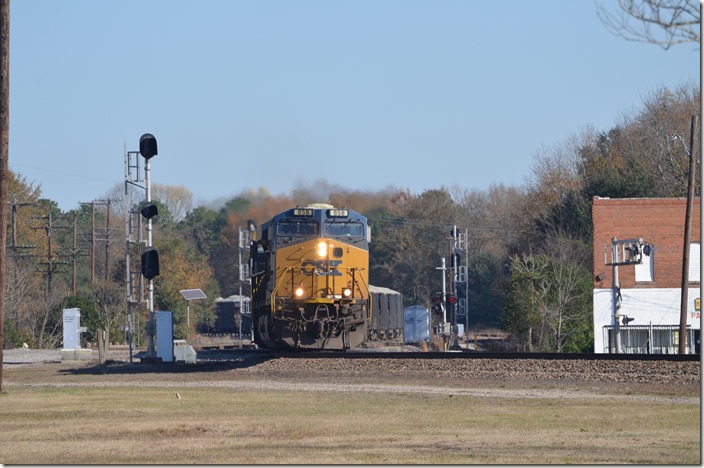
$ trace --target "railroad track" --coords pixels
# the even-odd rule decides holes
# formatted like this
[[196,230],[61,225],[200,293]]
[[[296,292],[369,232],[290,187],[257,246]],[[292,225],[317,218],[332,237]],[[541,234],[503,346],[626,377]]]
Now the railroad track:
[[346,352],[334,351],[313,351],[309,350],[299,351],[280,351],[252,348],[222,347],[204,348],[198,351],[200,359],[227,353],[242,353],[246,355],[273,358],[308,359],[416,359],[470,360],[474,359],[509,360],[552,360],[611,361],[667,361],[678,362],[701,361],[701,354],[608,354],[586,353],[540,353],[449,351],[410,352],[406,351],[386,351],[374,349],[368,349],[350,350]]

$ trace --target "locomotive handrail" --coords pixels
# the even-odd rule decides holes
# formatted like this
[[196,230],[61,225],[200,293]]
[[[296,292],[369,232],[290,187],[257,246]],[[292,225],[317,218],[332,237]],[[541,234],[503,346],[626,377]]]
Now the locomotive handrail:
[[276,300],[276,294],[281,284],[285,278],[288,271],[292,271],[294,267],[289,266],[282,273],[279,280],[273,289],[270,298],[271,315],[274,316],[275,312]]
[[[364,286],[366,289],[368,301],[368,315],[367,319],[371,321],[372,305],[372,296],[369,290],[369,289],[368,285],[364,282],[364,275],[360,274],[360,281]],[[353,274],[353,280],[354,278],[354,272],[357,271],[362,271],[355,267],[353,267],[349,269],[352,270]]]

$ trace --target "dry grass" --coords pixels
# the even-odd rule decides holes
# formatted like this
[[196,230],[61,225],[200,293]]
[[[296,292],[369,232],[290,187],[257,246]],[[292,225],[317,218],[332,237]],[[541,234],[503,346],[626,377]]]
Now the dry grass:
[[700,464],[700,408],[699,404],[650,401],[644,403],[605,398],[575,399],[521,399],[411,394],[359,394],[349,393],[219,389],[203,387],[150,388],[125,385],[121,387],[9,387],[0,397],[0,424],[2,428],[0,464],[319,464],[535,464]]

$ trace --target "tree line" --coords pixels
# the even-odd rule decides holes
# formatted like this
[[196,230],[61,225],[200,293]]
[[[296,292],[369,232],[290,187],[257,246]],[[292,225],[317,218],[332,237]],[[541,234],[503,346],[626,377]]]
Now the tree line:
[[[683,197],[686,193],[688,161],[682,141],[688,141],[691,116],[698,113],[701,92],[695,84],[684,84],[674,89],[660,88],[645,97],[639,109],[618,119],[613,128],[603,131],[587,127],[551,147],[539,148],[524,186],[494,185],[483,191],[456,186],[435,188],[419,194],[393,187],[374,192],[338,188],[316,180],[313,190],[301,185],[286,195],[273,195],[262,189],[246,189],[220,206],[193,206],[193,195],[187,188],[153,184],[152,198],[160,211],[154,222],[154,245],[159,251],[161,270],[155,281],[155,309],[174,311],[175,338],[186,337],[186,304],[179,290],[201,288],[209,299],[190,304],[191,323],[207,326],[214,321],[215,299],[239,293],[238,255],[240,251],[239,231],[252,219],[259,225],[289,207],[321,202],[354,209],[367,217],[372,228],[370,251],[370,283],[402,292],[405,305],[429,305],[431,294],[440,288],[439,260],[450,256],[452,226],[468,234],[466,251],[460,257],[468,269],[467,298],[463,287],[456,293],[468,303],[470,328],[499,327],[509,332],[511,349],[530,351],[585,352],[592,349],[592,245],[591,202],[593,197]],[[93,342],[96,329],[109,330],[113,343],[123,339],[126,322],[125,225],[127,210],[137,211],[140,206],[124,207],[121,184],[107,191],[102,199],[63,213],[53,201],[41,197],[41,189],[16,173],[10,176],[5,311],[5,346],[58,347],[62,341],[62,309],[79,306],[85,339]],[[142,330],[147,311],[144,307],[138,308],[137,330]]]

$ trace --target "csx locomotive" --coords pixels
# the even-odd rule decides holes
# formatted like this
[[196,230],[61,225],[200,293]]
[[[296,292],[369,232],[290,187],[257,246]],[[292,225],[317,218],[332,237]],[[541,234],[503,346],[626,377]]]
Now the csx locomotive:
[[357,347],[365,341],[370,318],[369,263],[369,237],[367,219],[355,211],[326,204],[314,204],[309,206],[292,208],[275,216],[261,226],[251,244],[250,267],[252,278],[251,310],[255,342],[262,347],[280,349],[328,349],[345,350]]

